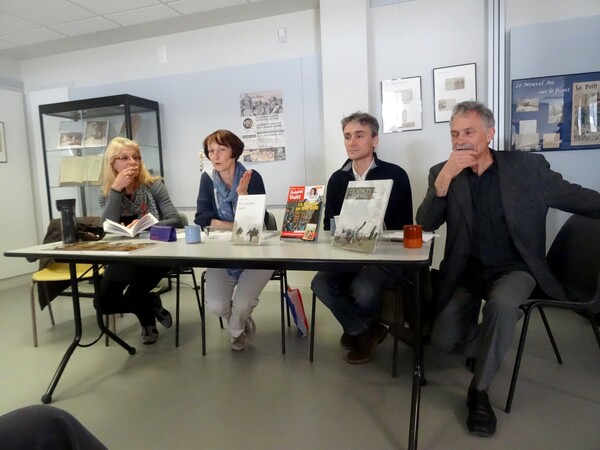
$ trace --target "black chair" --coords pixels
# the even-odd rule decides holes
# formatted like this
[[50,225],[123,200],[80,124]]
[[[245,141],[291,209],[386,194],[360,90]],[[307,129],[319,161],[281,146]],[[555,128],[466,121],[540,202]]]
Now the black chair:
[[554,350],[558,363],[563,363],[544,311],[544,307],[554,307],[576,311],[587,317],[591,324],[599,347],[600,347],[600,334],[594,313],[600,306],[600,219],[593,219],[573,214],[562,227],[553,242],[547,254],[546,259],[552,271],[567,293],[573,301],[562,301],[536,296],[520,307],[524,313],[521,335],[519,341],[511,382],[505,409],[505,413],[510,413],[521,361],[531,313],[534,309],[538,309]]
[[[169,290],[173,280],[176,286],[176,300],[175,323],[175,344],[177,348],[179,346],[180,312],[180,297],[181,275],[191,275],[193,285],[191,286],[194,291],[202,325],[202,330],[203,354],[205,353],[204,344],[204,314],[203,303],[201,300],[199,292],[200,288],[199,288],[193,267],[177,267],[170,270],[167,276],[169,283]],[[179,215],[184,226],[188,225],[188,217],[184,214],[180,213]]]
[[[279,281],[280,287],[281,328],[282,355],[286,353],[286,333],[285,329],[286,319],[286,312],[287,314],[287,326],[291,327],[290,312],[287,306],[285,295],[287,291],[287,274],[286,270],[276,269],[271,277],[271,281]],[[266,230],[273,231],[277,230],[277,225],[276,220],[273,214],[267,211],[268,219],[266,225]],[[206,270],[202,272],[201,279],[201,298],[202,312],[204,307],[205,295]],[[223,329],[223,321],[221,317],[219,317],[220,328]],[[205,333],[203,324],[203,343]]]

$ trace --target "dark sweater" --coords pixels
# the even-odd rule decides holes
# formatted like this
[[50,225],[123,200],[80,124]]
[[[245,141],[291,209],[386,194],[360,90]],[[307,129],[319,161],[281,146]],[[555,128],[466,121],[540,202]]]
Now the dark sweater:
[[[200,184],[197,200],[197,207],[194,222],[203,228],[210,225],[212,219],[218,219],[223,220],[218,215],[217,207],[214,195],[214,189],[213,180],[206,172],[202,174]],[[248,195],[262,194],[266,193],[262,177],[256,170],[253,170],[248,188]],[[267,213],[265,213],[265,225],[267,218]]]
[[[394,181],[384,220],[387,229],[401,230],[404,224],[413,224],[412,196],[409,178],[404,169],[397,165],[383,161],[374,154],[375,163],[366,175],[366,180],[379,180],[390,179]],[[352,162],[349,158],[341,168],[332,174],[327,185],[324,221],[324,230],[330,230],[330,219],[340,213],[348,182],[355,180],[352,168]]]

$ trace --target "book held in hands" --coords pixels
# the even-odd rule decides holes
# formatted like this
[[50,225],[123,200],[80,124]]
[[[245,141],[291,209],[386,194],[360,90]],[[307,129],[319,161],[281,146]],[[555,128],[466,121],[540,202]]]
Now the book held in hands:
[[257,194],[255,195],[239,195],[236,208],[232,231],[231,239],[233,243],[242,244],[249,244],[256,245],[260,244],[261,237],[263,230],[264,219],[266,206],[266,194]]
[[110,233],[124,236],[129,237],[133,237],[157,223],[159,222],[150,212],[139,219],[139,220],[129,227],[118,223],[107,218],[103,224],[103,228],[106,233]]
[[366,180],[364,181],[350,181],[347,188],[341,210],[336,223],[336,228],[332,245],[336,247],[368,253],[374,253],[377,241],[381,234],[388,203],[394,180]]
[[308,241],[316,241],[318,235],[323,202],[324,186],[320,185],[317,186],[293,186],[289,188],[287,202],[283,220],[283,224],[281,234],[281,239],[296,239]]

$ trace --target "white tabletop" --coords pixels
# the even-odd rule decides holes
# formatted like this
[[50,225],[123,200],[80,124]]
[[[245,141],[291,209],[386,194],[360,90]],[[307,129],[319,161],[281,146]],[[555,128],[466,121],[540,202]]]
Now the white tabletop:
[[261,268],[285,268],[299,270],[332,269],[339,268],[348,269],[352,266],[376,264],[389,265],[430,265],[433,241],[427,242],[419,249],[405,249],[402,243],[383,240],[379,241],[374,253],[364,253],[331,247],[331,236],[322,233],[318,242],[296,242],[273,237],[263,240],[260,245],[242,245],[220,240],[206,240],[196,244],[186,244],[185,240],[180,238],[173,242],[162,242],[145,239],[135,239],[109,238],[121,242],[150,242],[155,244],[145,249],[128,253],[118,253],[107,251],[74,251],[56,250],[61,242],[8,251],[3,254],[9,257],[24,257],[31,260],[43,257],[51,257],[56,260],[94,263],[127,262],[173,266]]

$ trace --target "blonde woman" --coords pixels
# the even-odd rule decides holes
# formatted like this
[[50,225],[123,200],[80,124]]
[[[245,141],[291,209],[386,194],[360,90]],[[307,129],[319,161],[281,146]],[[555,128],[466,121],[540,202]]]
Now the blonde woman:
[[[102,222],[107,219],[130,226],[146,214],[151,213],[159,220],[159,224],[179,227],[183,226],[177,210],[173,205],[166,189],[159,176],[152,176],[144,166],[139,144],[127,138],[118,137],[109,142],[104,159],[103,183],[99,206],[103,206]],[[158,338],[158,331],[156,327],[156,319],[168,329],[172,324],[171,314],[163,307],[159,296],[150,292],[168,272],[168,268],[122,264],[109,264],[100,285],[100,297],[101,311],[104,315],[119,312],[130,312],[136,315],[142,327],[142,340],[144,344],[154,344]]]

